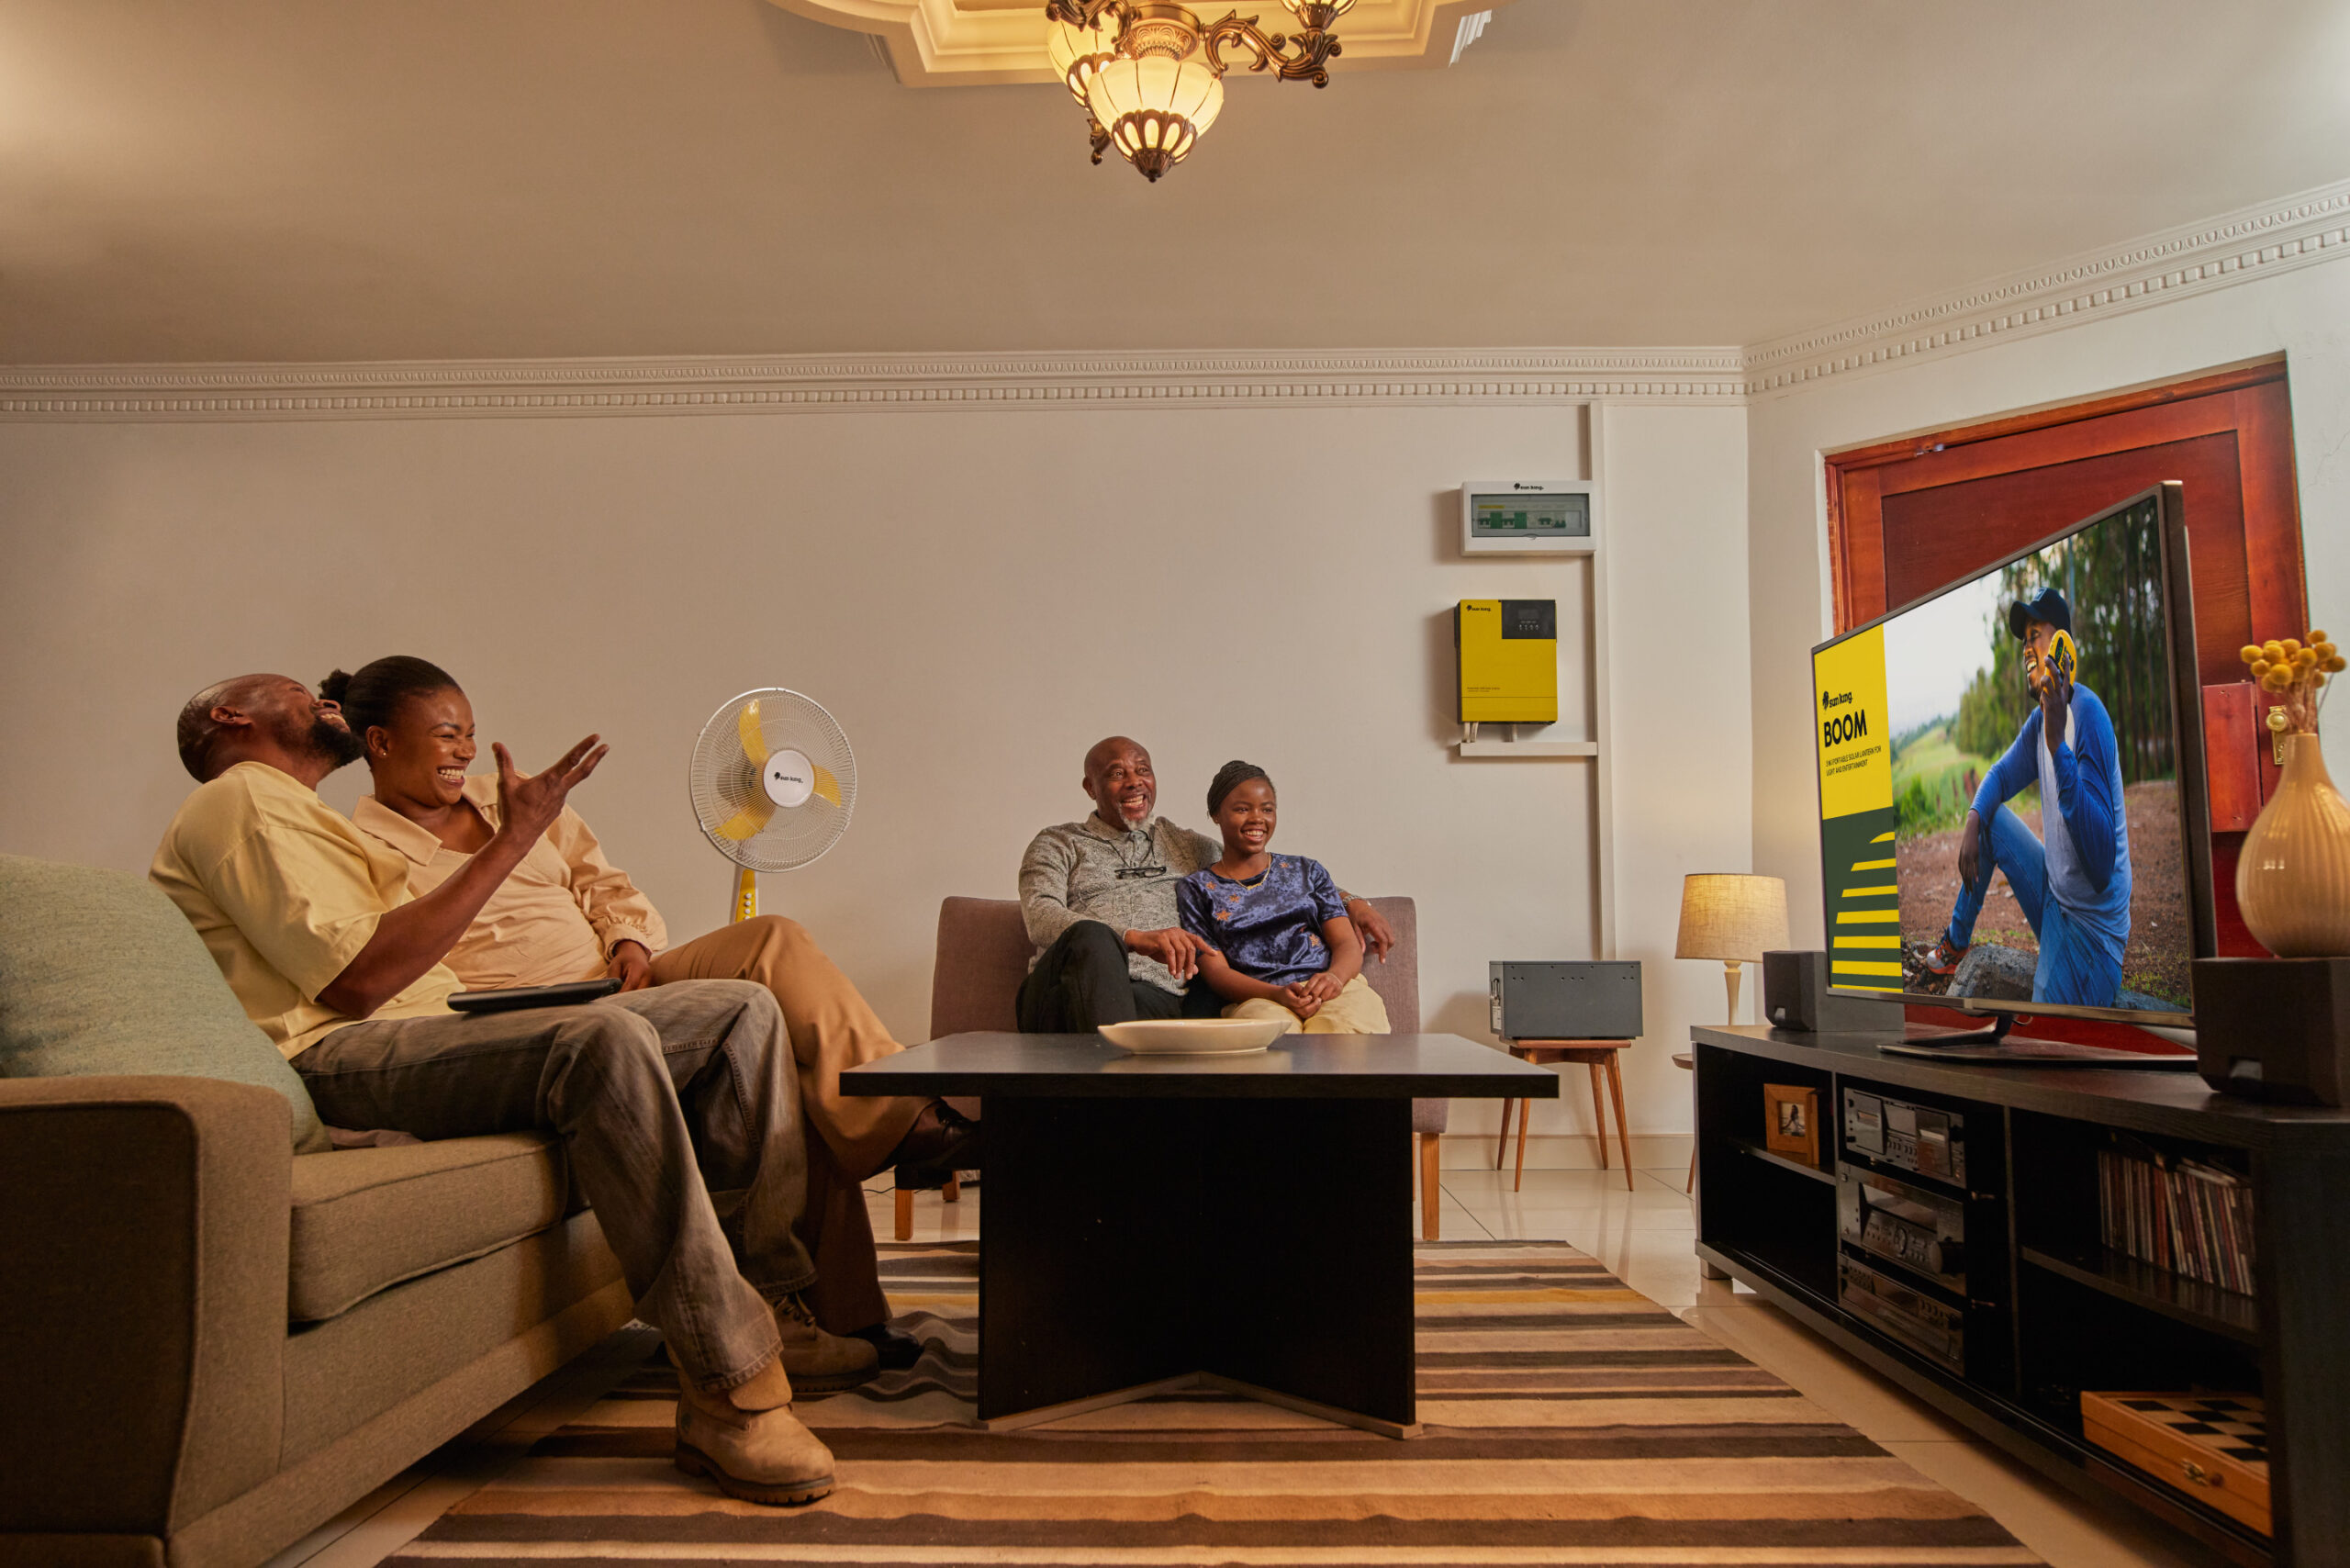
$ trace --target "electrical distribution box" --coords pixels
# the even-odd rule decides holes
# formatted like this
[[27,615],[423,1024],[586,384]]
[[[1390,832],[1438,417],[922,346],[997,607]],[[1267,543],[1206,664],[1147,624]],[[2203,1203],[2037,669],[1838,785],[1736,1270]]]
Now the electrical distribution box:
[[1461,548],[1463,554],[1594,554],[1600,546],[1596,486],[1588,481],[1472,481],[1461,488]]
[[1464,599],[1456,609],[1456,644],[1459,671],[1459,718],[1462,722],[1551,723],[1558,719],[1557,604],[1551,599]]

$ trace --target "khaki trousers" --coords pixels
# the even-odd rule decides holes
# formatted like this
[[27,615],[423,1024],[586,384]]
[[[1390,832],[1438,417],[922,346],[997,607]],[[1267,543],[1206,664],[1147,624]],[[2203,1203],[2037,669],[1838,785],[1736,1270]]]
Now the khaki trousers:
[[1388,1034],[1392,1027],[1382,1001],[1361,974],[1357,975],[1332,999],[1325,1002],[1313,1018],[1301,1021],[1296,1014],[1281,1003],[1267,999],[1253,999],[1227,1005],[1222,1012],[1225,1018],[1281,1019],[1286,1024],[1285,1033],[1332,1034]]
[[835,1333],[852,1332],[887,1320],[887,1302],[878,1285],[875,1243],[860,1182],[879,1171],[927,1102],[920,1098],[847,1098],[839,1092],[841,1071],[901,1051],[870,1006],[802,926],[784,917],[758,915],[669,948],[651,960],[655,986],[688,980],[745,980],[767,989],[781,1009],[796,1069],[801,1113],[809,1128],[806,1201],[796,1231],[814,1260],[817,1280],[803,1294],[821,1325]]
[[776,1355],[779,1335],[768,1303],[810,1287],[817,1271],[797,1230],[805,1193],[804,1137],[796,1075],[787,1070],[782,1025],[771,998],[752,985],[719,982],[630,992],[588,1005],[351,1023],[292,1058],[321,1115],[335,1126],[400,1129],[430,1140],[535,1128],[555,1133],[623,1271],[640,1316],[662,1327],[679,1369],[712,1393],[746,1382]]

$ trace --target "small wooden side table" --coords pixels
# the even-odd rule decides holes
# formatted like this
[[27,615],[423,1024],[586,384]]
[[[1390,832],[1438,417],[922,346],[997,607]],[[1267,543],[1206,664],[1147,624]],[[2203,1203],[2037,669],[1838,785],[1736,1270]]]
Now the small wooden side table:
[[[1634,1188],[1618,1056],[1631,1042],[1628,1040],[1576,1039],[1525,1039],[1504,1041],[1512,1055],[1529,1063],[1563,1062],[1582,1063],[1589,1069],[1595,1109],[1595,1125],[1603,1170],[1607,1168],[1606,1105],[1602,1102],[1603,1075],[1613,1106],[1628,1190]],[[1494,1169],[1501,1170],[1507,1148],[1513,1104],[1518,1106],[1518,1132],[1514,1191],[1521,1191],[1528,1122],[1530,1118],[1530,1102],[1503,1101],[1502,1126]]]

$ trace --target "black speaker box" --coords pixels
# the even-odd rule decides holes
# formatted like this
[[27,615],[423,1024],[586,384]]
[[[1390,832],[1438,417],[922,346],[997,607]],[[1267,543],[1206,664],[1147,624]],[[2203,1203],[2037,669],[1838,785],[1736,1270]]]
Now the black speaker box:
[[1773,1028],[1806,1032],[1900,1032],[1905,1022],[1902,1005],[1898,1002],[1859,1000],[1828,993],[1829,958],[1823,951],[1779,950],[1762,954],[1764,1018]]
[[2199,1072],[2213,1089],[2249,1098],[2303,1104],[2342,1105],[2350,1084],[2350,957],[2287,959],[2199,958],[2192,965]]

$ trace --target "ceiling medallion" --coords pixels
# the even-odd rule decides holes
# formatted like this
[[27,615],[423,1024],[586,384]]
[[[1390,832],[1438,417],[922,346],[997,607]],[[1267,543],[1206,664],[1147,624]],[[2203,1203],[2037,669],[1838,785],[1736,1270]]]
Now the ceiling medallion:
[[1280,0],[1303,26],[1293,37],[1262,32],[1255,17],[1242,18],[1234,12],[1205,25],[1188,8],[1164,0],[1046,0],[1046,52],[1073,96],[1087,109],[1095,164],[1113,147],[1152,183],[1187,156],[1221,113],[1227,49],[1248,53],[1250,72],[1272,71],[1281,80],[1307,80],[1319,89],[1329,83],[1326,62],[1342,52],[1330,28],[1356,0]]

